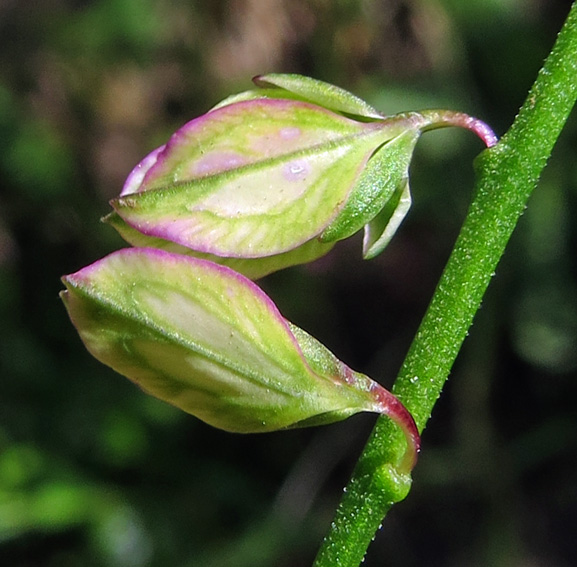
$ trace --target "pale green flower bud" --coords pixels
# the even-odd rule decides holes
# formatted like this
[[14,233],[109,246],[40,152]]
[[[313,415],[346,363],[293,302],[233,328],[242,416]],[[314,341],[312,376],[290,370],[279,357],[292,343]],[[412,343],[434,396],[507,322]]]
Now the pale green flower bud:
[[250,280],[226,267],[204,260],[148,248],[133,248],[118,251],[63,279],[66,289],[61,294],[70,316],[88,350],[99,360],[136,383],[146,392],[172,404],[214,426],[232,432],[248,433],[330,423],[364,411],[386,414],[397,422],[406,434],[408,446],[401,468],[407,471],[414,465],[419,446],[419,437],[412,417],[395,397],[368,377],[353,371],[307,333],[287,322],[269,298]]
[[449,125],[458,125],[475,131],[489,145],[495,142],[494,134],[481,122],[462,114],[448,111],[411,112],[387,118],[355,96],[335,86],[302,76],[274,74],[255,78],[257,89],[228,98],[206,114],[186,124],[171,137],[167,144],[155,150],[136,167],[128,178],[120,196],[110,202],[115,211],[106,218],[129,243],[138,246],[150,246],[205,258],[227,265],[253,278],[291,265],[310,261],[327,253],[335,242],[351,235],[364,227],[363,255],[367,258],[377,255],[388,243],[410,207],[408,171],[414,147],[422,131]]

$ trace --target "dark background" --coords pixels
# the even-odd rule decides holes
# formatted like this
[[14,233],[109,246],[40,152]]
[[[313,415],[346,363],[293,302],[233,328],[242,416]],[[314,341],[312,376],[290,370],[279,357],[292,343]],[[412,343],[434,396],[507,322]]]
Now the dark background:
[[[251,436],[222,433],[146,395],[87,355],[59,300],[60,278],[124,245],[112,229],[98,222],[133,166],[178,127],[230,94],[250,87],[250,76],[268,71],[305,73],[352,90],[385,112],[445,106],[482,117],[501,134],[509,127],[569,10],[569,2],[558,0],[260,0],[42,0],[0,0],[0,563],[9,567],[304,567],[310,565],[375,417],[361,416],[324,428]],[[504,258],[426,432],[411,495],[391,512],[367,556],[365,566],[449,566],[563,567],[577,564],[577,476],[574,459],[577,447],[576,118],[571,119],[564,132]],[[474,158],[483,145],[471,134],[450,129],[424,135],[411,166],[414,207],[390,247],[375,261],[362,262],[358,237],[341,244],[322,261],[269,277],[261,283],[287,317],[319,338],[351,366],[390,386],[435,286],[470,201]]]

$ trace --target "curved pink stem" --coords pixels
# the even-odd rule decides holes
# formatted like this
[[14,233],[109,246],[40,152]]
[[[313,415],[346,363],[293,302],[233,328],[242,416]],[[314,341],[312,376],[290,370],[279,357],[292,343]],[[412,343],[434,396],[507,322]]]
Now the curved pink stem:
[[372,393],[377,401],[380,413],[390,418],[400,427],[404,434],[407,444],[407,448],[399,465],[399,472],[408,473],[415,467],[421,447],[421,442],[420,435],[415,422],[411,414],[396,396],[378,384],[375,383]]
[[460,112],[445,110],[424,110],[419,113],[426,118],[429,123],[423,127],[423,131],[452,126],[464,128],[474,132],[485,144],[489,148],[497,144],[499,140],[497,136],[487,124],[479,119]]

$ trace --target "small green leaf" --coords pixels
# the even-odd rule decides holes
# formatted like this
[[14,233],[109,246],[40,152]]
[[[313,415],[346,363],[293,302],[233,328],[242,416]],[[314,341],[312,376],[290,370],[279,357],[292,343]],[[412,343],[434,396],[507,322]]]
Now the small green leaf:
[[379,120],[383,120],[383,115],[363,100],[349,92],[332,84],[297,74],[273,74],[256,76],[253,80],[256,85],[265,88],[275,87],[296,95],[303,100],[307,100],[315,104],[340,113]]
[[[412,153],[420,134],[418,129],[407,127],[404,120],[399,127],[401,133],[381,146],[368,161],[360,178],[349,195],[347,202],[338,215],[322,233],[320,238],[324,242],[329,242],[344,239],[354,234],[364,226],[372,221],[397,193],[399,187],[405,187]],[[373,239],[379,239],[375,235],[372,229]]]
[[408,212],[411,205],[411,196],[407,177],[397,187],[393,195],[378,214],[365,226],[363,244],[363,258],[368,259],[373,258],[382,252],[396,232],[398,228]]

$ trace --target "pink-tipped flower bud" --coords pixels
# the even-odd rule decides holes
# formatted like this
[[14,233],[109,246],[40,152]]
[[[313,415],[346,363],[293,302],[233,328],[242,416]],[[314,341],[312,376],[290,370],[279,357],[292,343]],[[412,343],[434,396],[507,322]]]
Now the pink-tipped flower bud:
[[419,436],[411,415],[393,395],[366,376],[353,371],[307,333],[286,321],[271,300],[250,280],[228,268],[208,261],[152,249],[133,248],[118,251],[63,279],[66,288],[62,296],[72,321],[88,350],[99,360],[136,383],[146,392],[172,404],[214,426],[232,432],[249,433],[331,423],[363,411],[385,414],[397,422],[405,433],[409,446],[400,467],[408,472],[415,462],[419,446]]
[[206,114],[187,123],[173,135],[165,145],[153,151],[130,174],[120,196],[110,202],[115,211],[106,218],[129,243],[138,246],[150,246],[209,259],[227,265],[253,278],[292,265],[311,261],[327,253],[335,243],[365,227],[363,254],[367,258],[377,255],[388,243],[410,207],[408,171],[414,147],[422,131],[448,125],[462,126],[477,132],[488,144],[492,143],[482,123],[465,115],[448,111],[413,112],[386,117],[355,96],[332,85],[297,75],[268,75],[255,78],[257,89],[228,98]]

